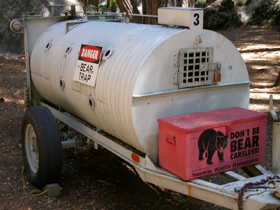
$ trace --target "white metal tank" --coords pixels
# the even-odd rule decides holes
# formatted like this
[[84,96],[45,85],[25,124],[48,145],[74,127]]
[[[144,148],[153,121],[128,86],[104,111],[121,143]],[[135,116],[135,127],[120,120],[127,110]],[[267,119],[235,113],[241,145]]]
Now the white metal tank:
[[[98,22],[89,21],[75,25],[75,21],[68,21],[68,25],[64,22],[59,22],[51,26],[40,35],[35,44],[31,56],[31,74],[34,85],[41,96],[46,100],[64,109],[70,113],[78,117],[118,138],[137,149],[149,155],[156,161],[158,157],[158,126],[157,119],[165,117],[236,106],[248,109],[249,101],[249,79],[246,67],[239,53],[233,44],[220,34],[211,31],[200,29],[191,30],[161,26],[120,23]],[[94,86],[74,80],[74,75],[77,70],[77,64],[82,44],[103,46],[103,58],[100,63]]]

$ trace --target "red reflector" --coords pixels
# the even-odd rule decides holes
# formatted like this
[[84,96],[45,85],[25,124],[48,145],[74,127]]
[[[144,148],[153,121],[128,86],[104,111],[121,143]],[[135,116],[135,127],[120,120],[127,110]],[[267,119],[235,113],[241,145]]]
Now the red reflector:
[[138,163],[140,162],[140,158],[137,154],[133,153],[132,152],[131,158],[132,156],[132,160]]
[[214,82],[221,82],[221,74],[219,73],[215,73],[214,76]]

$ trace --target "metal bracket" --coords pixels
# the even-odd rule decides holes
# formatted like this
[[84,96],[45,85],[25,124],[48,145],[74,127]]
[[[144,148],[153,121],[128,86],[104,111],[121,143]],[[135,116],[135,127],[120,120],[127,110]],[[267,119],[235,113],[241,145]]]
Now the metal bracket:
[[172,85],[178,85],[178,72],[173,72],[172,77]]
[[279,198],[280,198],[280,188],[277,184],[275,180],[271,180],[273,181],[269,181],[268,184],[273,184],[276,189],[277,190],[271,190],[273,189],[269,190],[271,194]]
[[220,72],[221,67],[221,63],[217,62],[213,63],[209,63],[208,66],[210,71],[212,71],[216,72],[216,71]]
[[200,36],[196,36],[194,39],[194,43],[195,45],[199,44],[203,42],[202,38]]
[[11,21],[10,24],[10,28],[13,32],[18,33],[23,33],[23,29],[25,26],[25,24],[24,24],[22,19],[15,19]]
[[67,22],[65,24],[65,34],[69,32],[70,30],[71,25],[72,27],[78,24],[84,23],[88,21],[81,20],[81,21]]
[[173,53],[173,60],[172,62],[174,68],[175,66],[176,70],[176,73],[175,70],[172,74],[172,79],[171,77],[172,85],[178,85],[178,69],[176,67],[179,67],[180,64],[178,60],[179,54],[180,53]]
[[221,63],[217,62],[213,63],[209,63],[208,66],[209,64],[209,70],[212,71],[220,71],[221,67]]
[[173,56],[173,67],[178,67],[180,65],[178,61],[178,53],[174,53]]

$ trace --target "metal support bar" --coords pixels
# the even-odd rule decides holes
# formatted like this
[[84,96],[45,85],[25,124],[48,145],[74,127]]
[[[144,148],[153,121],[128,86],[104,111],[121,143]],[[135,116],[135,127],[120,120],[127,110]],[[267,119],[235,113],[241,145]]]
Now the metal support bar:
[[251,166],[243,167],[242,168],[246,174],[248,174],[250,177],[262,175],[263,173],[259,170],[253,165],[249,165]]
[[273,138],[272,155],[272,172],[275,174],[280,174],[280,140],[280,122],[273,121]]
[[[24,48],[25,54],[26,68],[27,82],[27,86],[28,100],[26,105],[25,103],[25,106],[29,106],[31,105],[32,97],[32,85],[31,78],[30,61],[30,56],[28,40],[28,36],[27,27],[24,27]],[[24,23],[25,26],[25,19],[23,19]]]
[[140,14],[136,14],[130,13],[127,15],[132,16],[145,17],[149,17],[156,18],[159,16],[155,15],[150,15]]
[[171,177],[167,175],[161,175],[154,172],[143,169],[137,168],[136,169],[140,177],[146,182],[152,183],[159,186],[187,195],[203,200],[209,202],[232,209],[237,209],[237,204],[235,200],[237,199],[237,196],[234,196],[225,192],[222,192],[216,189],[213,189],[206,186],[199,185],[195,183],[189,182],[184,182],[181,180],[177,178]]
[[270,173],[272,172],[268,171],[260,165],[255,165],[254,167],[262,174],[267,175],[272,174]]
[[[247,182],[254,182],[257,180],[265,179],[267,177],[265,175],[223,185],[218,185],[201,180],[192,180],[188,182],[186,180],[185,182],[177,178],[171,177],[167,175],[158,174],[154,171],[146,170],[142,168],[136,168],[137,171],[141,178],[146,182],[152,183],[159,186],[202,200],[222,206],[231,209],[238,209],[237,201],[238,197],[238,193],[234,192],[234,188],[242,186]],[[244,194],[243,209],[251,210],[252,209],[267,209],[279,207],[280,203],[278,199],[270,195],[269,189],[264,189],[260,190],[256,189],[256,191],[251,192],[247,192]]]
[[278,122],[279,121],[280,121],[279,115],[277,115],[273,108],[273,95],[270,95],[270,113],[273,119]]
[[62,149],[72,148],[76,148],[76,139],[74,138],[72,139],[70,139],[66,141],[62,141],[61,143],[62,145]]
[[227,171],[222,173],[226,174],[224,175],[227,176],[235,180],[246,180],[247,178],[238,174],[233,172],[234,171]]

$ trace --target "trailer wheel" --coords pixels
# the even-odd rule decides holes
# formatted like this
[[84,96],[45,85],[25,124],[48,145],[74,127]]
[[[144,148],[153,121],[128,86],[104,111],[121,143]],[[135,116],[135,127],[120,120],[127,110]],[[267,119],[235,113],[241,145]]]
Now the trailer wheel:
[[23,156],[25,167],[26,174],[29,181],[39,189],[43,188],[46,184],[57,183],[59,180],[62,168],[62,161],[63,157],[62,152],[62,146],[60,140],[60,136],[57,124],[53,116],[48,108],[39,106],[34,107],[29,107],[25,112],[22,124],[21,135]]

